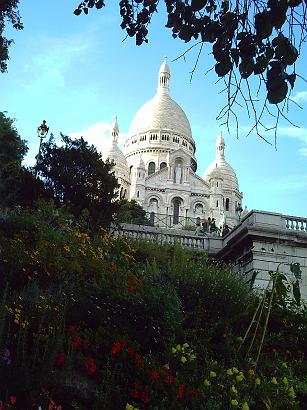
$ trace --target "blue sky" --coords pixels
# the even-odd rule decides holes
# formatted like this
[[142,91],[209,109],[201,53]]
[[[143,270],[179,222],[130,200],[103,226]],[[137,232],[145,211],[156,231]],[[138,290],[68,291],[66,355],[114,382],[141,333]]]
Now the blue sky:
[[[44,118],[57,139],[60,132],[74,136],[83,135],[101,151],[105,152],[109,143],[110,124],[117,114],[123,139],[137,110],[154,95],[157,83],[157,74],[164,55],[168,56],[172,75],[171,84],[171,95],[181,106],[188,116],[197,148],[198,172],[200,176],[215,156],[215,141],[222,123],[215,118],[226,103],[226,94],[221,92],[224,87],[212,71],[204,75],[214,64],[208,48],[205,48],[191,83],[190,76],[197,54],[196,48],[183,59],[172,62],[188,48],[187,44],[172,38],[170,31],[164,28],[165,15],[157,13],[150,29],[149,43],[137,48],[133,39],[127,38],[124,42],[125,34],[120,28],[118,1],[108,1],[105,9],[90,11],[89,15],[74,16],[73,11],[79,0],[20,0],[20,10],[24,25],[23,31],[7,30],[7,35],[15,40],[15,44],[11,47],[8,73],[0,75],[0,109],[16,120],[15,124],[22,138],[28,141],[29,152],[25,162],[32,165],[38,149],[37,127]],[[243,203],[250,209],[259,209],[307,217],[307,83],[299,79],[292,95],[303,109],[292,104],[288,116],[300,129],[284,121],[280,121],[277,149],[275,149],[273,132],[263,133],[274,145],[268,145],[254,133],[245,137],[253,123],[253,118],[249,119],[245,108],[236,107],[239,118],[239,140],[232,122],[229,134],[225,126],[221,127],[226,143],[226,157],[237,173],[241,190],[244,195]],[[307,60],[305,46],[297,71],[302,75],[306,74]],[[274,125],[269,115],[266,119],[268,126]]]

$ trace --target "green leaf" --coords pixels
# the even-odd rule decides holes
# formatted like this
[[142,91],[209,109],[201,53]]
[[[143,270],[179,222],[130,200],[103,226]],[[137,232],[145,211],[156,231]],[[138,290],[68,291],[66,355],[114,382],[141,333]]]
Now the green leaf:
[[290,265],[290,269],[291,271],[294,275],[297,280],[300,279],[301,279],[301,273],[300,264],[298,263],[291,263]]
[[228,74],[232,67],[232,65],[229,59],[227,59],[223,61],[216,64],[215,66],[215,70],[218,76],[221,77],[226,76],[224,75]]
[[295,300],[298,305],[300,305],[301,301],[301,298],[300,285],[298,280],[295,280],[297,281],[293,283],[293,295]]
[[286,78],[289,83],[290,83],[291,89],[293,89],[295,84],[296,76],[296,74],[294,73],[292,74],[287,76],[287,78]]
[[271,87],[270,91],[269,89],[267,95],[268,101],[272,104],[277,104],[283,101],[286,97],[288,90],[288,86],[286,82],[287,81],[280,81],[279,80],[278,85],[279,86]]
[[206,5],[207,1],[208,0],[192,0],[191,5],[191,9],[192,7],[193,11],[199,11]]
[[78,8],[74,11],[74,13],[77,17],[78,16],[81,14],[82,10]]

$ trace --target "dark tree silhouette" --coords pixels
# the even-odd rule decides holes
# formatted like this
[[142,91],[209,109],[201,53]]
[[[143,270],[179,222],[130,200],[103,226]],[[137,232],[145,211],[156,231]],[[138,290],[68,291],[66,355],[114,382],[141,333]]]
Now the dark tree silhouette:
[[[275,126],[270,128],[276,131],[280,117],[287,119],[286,114],[289,105],[284,104],[279,108],[278,103],[288,103],[298,75],[295,64],[300,54],[302,45],[307,39],[306,0],[250,0],[246,1],[236,0],[164,0],[166,8],[166,27],[170,29],[173,37],[192,44],[179,58],[184,58],[192,48],[198,47],[198,52],[191,78],[199,62],[200,56],[206,43],[211,44],[212,52],[215,62],[213,67],[218,77],[223,80],[228,102],[216,118],[229,127],[230,120],[235,119],[238,134],[238,118],[236,114],[237,104],[243,104],[254,125],[251,130],[255,130],[259,136],[263,137],[262,132],[270,129],[262,122],[266,114],[275,117]],[[148,42],[147,38],[151,19],[157,11],[161,12],[161,0],[120,0],[121,29],[126,30],[127,36],[134,37],[137,45]],[[90,8],[102,9],[106,2],[99,0],[83,0],[74,12],[77,16],[83,12],[87,15]],[[259,92],[262,88],[266,91],[262,106],[258,106]],[[249,80],[255,77],[259,82],[252,87]],[[275,106],[275,113],[270,112],[270,104]]]
[[44,183],[46,189],[51,190],[56,201],[59,205],[64,205],[77,217],[81,215],[83,210],[87,209],[89,213],[91,226],[107,227],[110,223],[114,214],[119,206],[115,200],[116,194],[115,190],[118,186],[117,181],[112,171],[113,165],[109,162],[104,162],[94,146],[87,143],[83,138],[74,140],[62,134],[62,139],[63,145],[58,146],[52,141],[48,143],[42,144],[40,159],[36,168],[37,173]]

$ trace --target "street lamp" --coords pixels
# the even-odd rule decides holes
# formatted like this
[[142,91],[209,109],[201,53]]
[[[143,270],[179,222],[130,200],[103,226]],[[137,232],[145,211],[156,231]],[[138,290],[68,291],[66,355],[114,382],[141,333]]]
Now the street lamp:
[[236,207],[236,213],[238,214],[239,220],[240,222],[241,215],[243,211],[243,209],[241,205],[242,204],[238,204]]
[[[35,158],[37,159],[37,165],[40,158],[41,147],[44,137],[45,139],[49,131],[49,128],[46,123],[46,120],[43,120],[41,125],[37,128],[37,133],[40,140],[39,148],[38,153]],[[37,174],[37,169],[36,171],[36,176]]]

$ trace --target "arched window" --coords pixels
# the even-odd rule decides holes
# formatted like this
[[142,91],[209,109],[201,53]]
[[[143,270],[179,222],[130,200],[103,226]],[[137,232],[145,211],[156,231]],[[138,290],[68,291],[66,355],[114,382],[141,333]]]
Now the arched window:
[[150,175],[156,172],[155,171],[156,166],[154,162],[150,162],[148,165],[148,175]]
[[161,162],[160,166],[160,170],[166,167],[167,166],[166,162]]
[[180,198],[174,198],[173,201],[173,224],[176,225],[179,223],[179,216],[181,200]]
[[229,198],[226,198],[225,209],[227,211],[229,211]]

